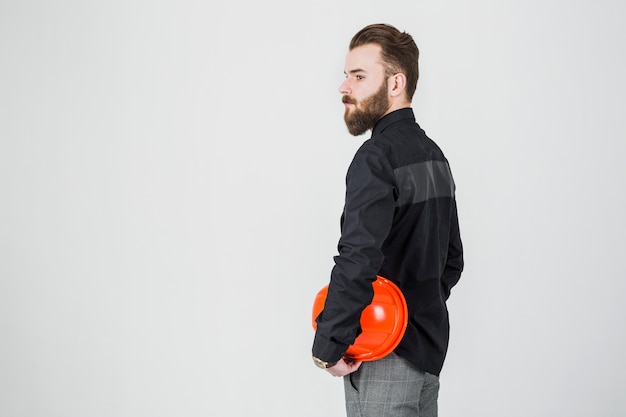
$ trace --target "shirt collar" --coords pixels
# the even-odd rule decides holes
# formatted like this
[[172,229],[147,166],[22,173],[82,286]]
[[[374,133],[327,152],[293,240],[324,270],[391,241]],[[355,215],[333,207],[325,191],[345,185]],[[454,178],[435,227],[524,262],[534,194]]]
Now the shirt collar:
[[405,119],[409,119],[415,123],[415,117],[412,108],[408,107],[406,108],[399,109],[385,115],[377,122],[372,131],[372,137],[381,133],[388,127],[392,124],[401,120]]

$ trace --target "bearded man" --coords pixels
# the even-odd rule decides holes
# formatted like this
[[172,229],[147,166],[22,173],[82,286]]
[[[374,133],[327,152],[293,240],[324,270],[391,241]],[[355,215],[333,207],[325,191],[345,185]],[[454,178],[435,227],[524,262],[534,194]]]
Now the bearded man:
[[[439,147],[416,122],[411,103],[417,84],[419,50],[412,37],[390,25],[374,24],[361,29],[351,40],[344,70],[346,78],[339,88],[345,108],[344,119],[350,135],[359,136],[371,130],[371,138],[365,141],[356,153],[346,175],[346,198],[341,223],[341,235],[323,310],[316,319],[316,331],[312,349],[314,362],[332,375],[344,377],[347,417],[436,416],[440,374],[447,351],[449,338],[449,321],[446,303],[463,270],[463,252],[459,229],[454,182],[448,161]],[[360,315],[373,299],[373,283],[377,276],[385,277],[399,287],[407,302],[409,319],[403,338],[392,353],[375,361],[359,362],[343,356],[360,332]]]

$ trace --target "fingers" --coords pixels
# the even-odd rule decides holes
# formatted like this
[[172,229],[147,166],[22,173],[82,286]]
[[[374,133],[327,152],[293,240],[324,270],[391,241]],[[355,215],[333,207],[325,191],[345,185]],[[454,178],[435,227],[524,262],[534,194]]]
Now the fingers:
[[356,371],[361,366],[362,362],[361,361],[357,361],[350,359],[344,358],[337,363],[337,364],[332,367],[327,369],[330,374],[336,377],[340,377],[345,376],[351,373]]

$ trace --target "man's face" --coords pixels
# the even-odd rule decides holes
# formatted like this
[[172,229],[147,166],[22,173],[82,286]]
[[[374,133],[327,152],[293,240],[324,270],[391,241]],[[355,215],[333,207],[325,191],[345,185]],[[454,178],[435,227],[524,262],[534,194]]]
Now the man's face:
[[353,49],[347,54],[345,70],[346,79],[339,88],[345,108],[344,119],[349,132],[356,137],[373,128],[376,123],[388,110],[390,106],[388,94],[387,78],[385,75],[384,68],[380,61],[380,46],[373,44],[368,44]]

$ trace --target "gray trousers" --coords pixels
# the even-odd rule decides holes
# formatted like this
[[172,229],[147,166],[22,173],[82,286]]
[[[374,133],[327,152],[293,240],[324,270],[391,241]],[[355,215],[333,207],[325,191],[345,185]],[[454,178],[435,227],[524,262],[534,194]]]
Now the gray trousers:
[[393,353],[377,361],[364,362],[357,371],[344,377],[344,386],[347,417],[436,417],[439,386],[439,378],[434,375],[421,371],[413,367],[404,359]]

